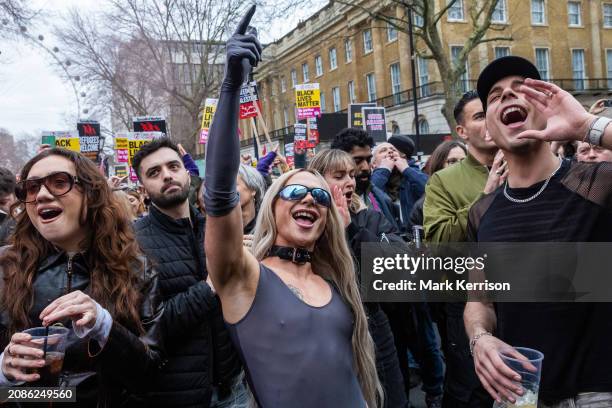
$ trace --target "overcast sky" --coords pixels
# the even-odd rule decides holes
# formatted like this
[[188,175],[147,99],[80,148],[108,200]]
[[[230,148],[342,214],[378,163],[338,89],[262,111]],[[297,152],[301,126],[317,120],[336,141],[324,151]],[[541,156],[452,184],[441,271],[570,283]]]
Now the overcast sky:
[[[63,81],[52,66],[53,59],[39,48],[24,41],[18,42],[0,40],[0,127],[7,129],[13,134],[19,137],[23,134],[39,135],[41,130],[65,130],[76,127],[73,121],[77,111],[76,98],[70,84]],[[34,0],[31,2],[35,10],[43,10],[50,20],[72,7],[86,10],[95,11],[106,5],[105,0]],[[269,41],[280,37],[295,27],[298,21],[316,10],[309,1],[311,6],[274,25],[268,33],[259,30],[262,41]],[[55,45],[47,27],[36,27],[29,31],[34,36],[45,35],[44,42],[49,49]]]

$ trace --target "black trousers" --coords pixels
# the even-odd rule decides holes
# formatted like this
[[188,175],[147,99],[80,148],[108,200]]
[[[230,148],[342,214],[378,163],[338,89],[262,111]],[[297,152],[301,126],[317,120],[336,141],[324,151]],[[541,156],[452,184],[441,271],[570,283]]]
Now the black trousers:
[[385,408],[408,408],[408,397],[404,388],[404,379],[400,369],[400,365],[392,331],[387,317],[383,310],[378,307],[373,307],[368,309],[368,328],[375,344],[377,372],[385,393]]

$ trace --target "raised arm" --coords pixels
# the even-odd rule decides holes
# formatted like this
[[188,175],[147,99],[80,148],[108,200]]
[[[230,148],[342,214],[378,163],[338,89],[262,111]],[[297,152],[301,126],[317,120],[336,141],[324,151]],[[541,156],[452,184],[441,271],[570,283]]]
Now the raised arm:
[[235,296],[237,292],[254,292],[258,275],[257,263],[242,246],[243,230],[241,212],[236,185],[236,180],[240,163],[240,150],[238,132],[240,89],[250,70],[260,60],[261,46],[254,35],[244,35],[255,9],[253,5],[239,24],[237,29],[226,45],[226,71],[219,98],[214,120],[210,130],[206,159],[205,193],[204,197],[207,215],[205,245],[208,271],[216,290],[225,306],[224,298]]

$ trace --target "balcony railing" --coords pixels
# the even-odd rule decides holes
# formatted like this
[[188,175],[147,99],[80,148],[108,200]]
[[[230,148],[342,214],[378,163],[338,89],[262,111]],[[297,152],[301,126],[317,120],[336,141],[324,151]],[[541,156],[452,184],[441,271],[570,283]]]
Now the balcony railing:
[[[550,81],[565,90],[575,95],[590,93],[598,94],[601,93],[608,93],[612,94],[612,78],[596,78],[582,79],[564,78],[562,79],[554,79]],[[400,92],[377,99],[374,101],[379,106],[390,108],[407,104],[413,102],[413,95],[412,88]],[[417,87],[417,100],[433,97],[444,96],[443,82],[437,81]],[[270,133],[271,140],[285,140],[286,143],[290,143],[293,135],[293,126],[283,128],[275,130]],[[466,80],[458,83],[460,93],[464,92],[471,89],[476,89],[476,80]],[[243,140],[241,144],[243,147],[252,143],[252,139]],[[346,113],[348,109],[343,109],[339,113]]]

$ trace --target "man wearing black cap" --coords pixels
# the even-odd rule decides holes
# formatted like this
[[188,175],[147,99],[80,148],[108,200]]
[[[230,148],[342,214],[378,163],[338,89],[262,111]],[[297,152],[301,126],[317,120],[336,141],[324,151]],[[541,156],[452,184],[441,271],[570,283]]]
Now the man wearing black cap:
[[[509,173],[506,183],[474,204],[469,213],[468,236],[479,242],[612,242],[612,163],[581,163],[562,161],[551,152],[548,140],[583,140],[608,148],[612,147],[612,120],[591,115],[568,93],[555,85],[540,81],[538,71],[528,60],[513,56],[498,59],[487,66],[478,79],[478,92],[486,112],[487,131],[504,154]],[[464,319],[477,374],[482,384],[496,400],[516,398],[518,375],[503,364],[499,352],[510,345],[534,348],[545,354],[539,391],[540,407],[612,407],[612,307],[611,303],[496,303],[469,302],[465,308]]]
[[[425,201],[423,207],[425,240],[430,243],[463,242],[467,239],[468,210],[482,196],[495,190],[506,175],[502,163],[502,154],[496,155],[498,148],[486,134],[484,109],[476,91],[469,91],[464,94],[454,108],[454,116],[457,123],[456,132],[468,145],[468,156],[458,163],[432,174],[426,188]],[[492,401],[476,377],[463,322],[464,302],[444,303],[439,311],[438,322],[445,346],[446,370],[443,407],[448,408],[491,407]]]

